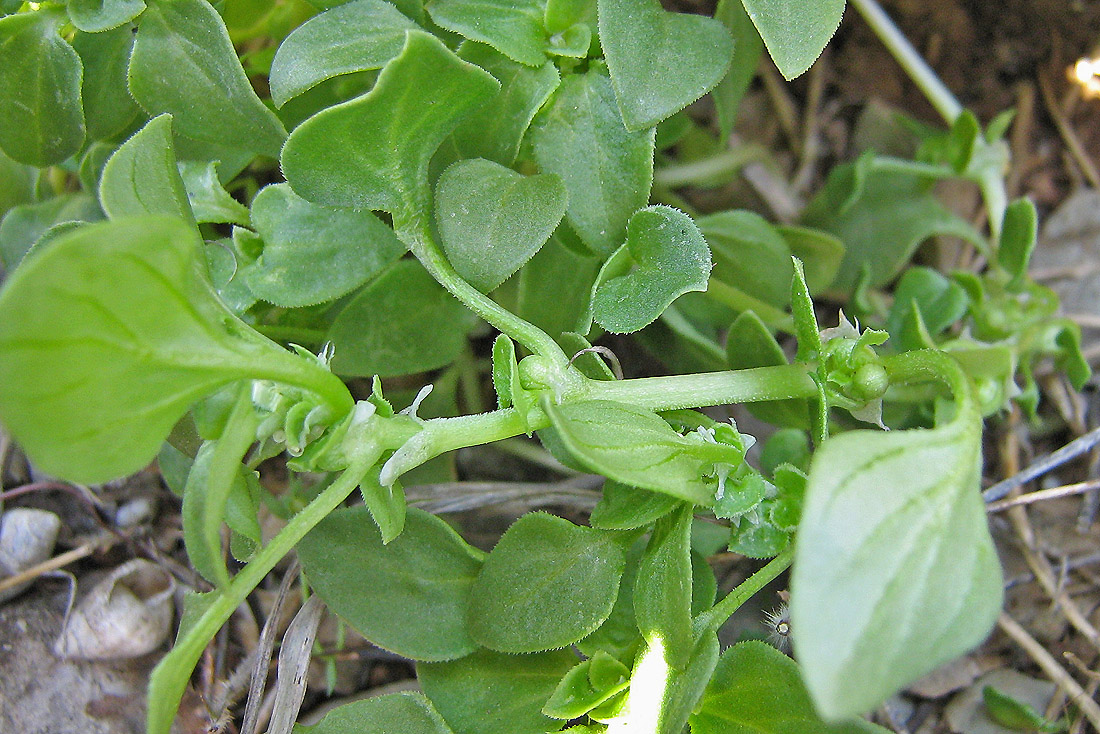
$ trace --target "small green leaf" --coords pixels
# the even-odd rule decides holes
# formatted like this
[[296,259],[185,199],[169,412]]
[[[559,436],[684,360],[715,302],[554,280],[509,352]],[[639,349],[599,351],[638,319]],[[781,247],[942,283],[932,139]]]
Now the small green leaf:
[[604,485],[602,497],[591,513],[590,520],[593,527],[610,530],[624,530],[643,527],[668,514],[679,504],[680,500],[669,495],[629,486],[613,480],[607,480]]
[[548,61],[536,69],[515,62],[486,45],[477,43],[464,43],[459,50],[459,57],[487,71],[501,83],[501,90],[491,101],[474,110],[459,123],[450,139],[457,158],[482,158],[507,166],[512,165],[518,154],[521,142],[535,115],[559,85],[560,77],[555,65]]
[[693,648],[691,603],[692,577],[690,546],[693,506],[683,502],[677,511],[658,520],[640,562],[633,600],[638,627],[648,644],[660,639],[667,662],[675,668],[682,668],[687,664]]
[[822,347],[822,341],[816,318],[813,302],[801,263],[796,257],[793,261],[796,270],[792,282],[791,307],[795,322],[795,333],[798,342],[797,361],[811,361],[817,359]]
[[[439,285],[416,260],[404,259],[392,264],[357,294],[337,316],[326,336],[336,347],[331,368],[338,374],[349,376],[387,376],[417,373],[446,365],[455,359],[465,347],[465,335],[471,323],[470,313]],[[432,334],[430,339],[422,338],[426,334]]]
[[329,607],[374,644],[415,660],[437,661],[461,658],[477,649],[467,630],[465,616],[471,587],[480,567],[480,552],[470,547],[443,520],[413,507],[408,510],[404,532],[389,544],[384,543],[365,506],[336,510],[316,526],[298,545],[299,558],[311,585]]
[[130,25],[124,25],[112,30],[98,33],[75,33],[71,46],[79,53],[83,66],[83,76],[81,86],[82,102],[89,140],[110,140],[128,130],[142,112],[127,90],[127,71],[135,37]]
[[279,119],[260,100],[249,83],[221,18],[206,0],[149,0],[148,7],[141,16],[129,68],[129,89],[135,100],[150,114],[171,113],[178,131],[198,140],[242,149],[276,158],[287,135]]
[[544,407],[567,449],[588,468],[622,483],[662,493],[708,507],[714,502],[715,486],[704,481],[703,474],[716,460],[740,464],[740,451],[733,447],[707,443],[697,432],[681,436],[656,414],[644,408],[603,400],[566,403],[560,406],[545,401]]
[[481,649],[459,660],[439,663],[418,663],[417,674],[421,687],[457,734],[542,734],[560,729],[562,724],[542,714],[542,709],[555,690],[559,681],[577,662],[577,656],[570,650],[557,650],[530,655],[508,655]]
[[0,222],[0,263],[9,271],[13,270],[42,238],[55,227],[65,223],[98,221],[104,217],[99,205],[91,196],[83,193],[60,195],[41,202],[16,206],[9,211]]
[[436,189],[435,215],[442,245],[448,259],[460,275],[483,293],[493,290],[515,273],[545,244],[564,216],[566,205],[566,192],[559,178],[552,174],[524,176],[496,163],[481,159],[458,161],[440,176]]
[[283,40],[272,61],[269,76],[272,100],[278,107],[327,79],[343,74],[380,68],[400,53],[405,43],[405,32],[418,27],[390,3],[383,0],[355,0],[326,11],[306,21]]
[[0,17],[0,108],[5,112],[0,117],[0,147],[12,160],[39,167],[59,163],[77,152],[86,137],[81,95],[82,64],[79,55],[58,33],[66,18],[64,11],[55,7]]
[[980,495],[981,417],[961,369],[946,356],[927,365],[952,383],[956,400],[954,420],[933,429],[883,432],[852,431],[826,441],[814,455],[796,544],[791,605],[794,648],[818,711],[831,720],[857,715],[878,705],[886,696],[982,641],[999,613],[1002,594],[1000,572]]
[[421,694],[413,692],[401,692],[359,700],[339,706],[325,714],[317,724],[310,726],[296,723],[292,734],[386,734],[393,731],[402,734],[454,734],[429,700]]
[[790,298],[790,285],[793,274],[791,251],[782,235],[767,221],[755,213],[745,210],[732,210],[709,215],[698,220],[698,226],[711,248],[715,264],[713,276],[736,287],[755,298],[780,308],[786,308]]
[[538,0],[433,0],[427,4],[427,9],[433,21],[441,27],[471,40],[487,44],[517,62],[534,67],[540,66],[546,62],[547,41],[546,33],[542,26],[543,9]]
[[593,35],[591,27],[584,23],[578,23],[561,32],[552,35],[549,39],[548,54],[562,57],[582,59],[587,56],[592,45]]
[[97,483],[135,472],[152,460],[169,431],[194,402],[224,385],[239,379],[270,379],[316,391],[334,411],[351,409],[351,398],[340,381],[315,362],[290,353],[257,334],[226,310],[205,279],[206,266],[194,228],[174,218],[144,217],[84,226],[60,237],[17,270],[0,293],[0,417],[41,470],[82,483]]
[[596,653],[592,658],[580,662],[564,676],[543,709],[543,713],[554,718],[565,720],[578,718],[627,688],[630,682],[630,670],[623,663],[602,651]]
[[805,72],[814,63],[838,28],[845,8],[845,0],[742,0],[749,15],[759,32],[775,64],[786,79],[791,80]]
[[142,13],[146,7],[144,0],[69,0],[66,7],[71,21],[75,27],[84,32],[95,33],[111,30],[131,21]]
[[990,718],[1000,725],[1016,731],[1056,734],[1064,731],[1068,728],[1065,721],[1050,721],[1030,705],[1001,692],[987,684],[982,690],[983,701]]
[[710,251],[701,233],[689,216],[668,206],[657,205],[635,212],[628,224],[626,243],[607,263],[599,276],[592,303],[594,319],[611,333],[631,333],[651,324],[678,296],[691,291],[705,291],[711,268]]
[[478,643],[500,652],[523,653],[563,647],[579,640],[598,628],[611,612],[625,564],[624,552],[616,533],[577,526],[563,519],[542,513],[533,513],[521,517],[506,531],[485,562],[472,590],[467,619],[471,635]]
[[227,223],[245,226],[251,224],[249,209],[233,198],[223,187],[217,172],[218,162],[184,161],[177,164],[191,209],[197,222],[204,223]]
[[732,58],[729,69],[724,78],[712,91],[719,122],[719,138],[726,141],[732,131],[741,100],[755,75],[764,47],[763,42],[740,0],[719,0],[714,17],[725,25],[733,39]]
[[922,267],[913,267],[906,269],[895,289],[893,303],[884,328],[891,334],[891,342],[902,350],[916,349],[926,346],[918,334],[912,333],[912,316],[915,311],[928,335],[936,337],[966,314],[970,301],[965,291],[959,284],[947,279],[937,271]]
[[786,241],[791,254],[803,262],[808,287],[813,294],[827,290],[835,280],[844,257],[845,249],[844,243],[834,236],[819,230],[793,225],[778,225],[774,228]]
[[408,509],[403,488],[398,481],[384,487],[379,481],[376,472],[371,472],[360,481],[360,489],[364,502],[381,533],[381,540],[384,546],[400,536],[404,528]]
[[658,0],[598,0],[599,33],[622,118],[628,130],[642,130],[653,126],[695,101],[718,84],[726,74],[733,51],[733,42],[725,26],[720,22],[704,16],[665,11]]
[[654,130],[631,132],[627,130],[618,111],[609,78],[597,69],[592,69],[585,74],[569,76],[562,83],[552,101],[536,117],[532,126],[533,152],[542,172],[557,174],[565,185],[570,200],[565,217],[587,247],[602,257],[610,255],[624,240],[628,220],[633,213],[647,204],[652,180]]
[[420,31],[408,31],[404,48],[399,55],[387,64],[370,93],[320,112],[299,126],[287,141],[282,158],[284,174],[295,191],[308,200],[329,205],[390,212],[398,220],[413,220],[430,208],[427,169],[430,157],[466,114],[491,100],[501,86],[492,76],[477,67],[462,61],[436,38]]
[[822,720],[815,711],[800,676],[798,665],[787,656],[763,642],[751,641],[735,645],[723,653],[703,696],[700,706],[690,717],[691,734],[885,734],[886,730],[864,721],[832,724]]
[[545,29],[551,33],[560,33],[580,22],[595,23],[597,16],[596,0],[547,0],[543,20]]
[[160,214],[177,217],[194,225],[194,220],[184,184],[178,169],[172,141],[172,115],[164,114],[151,120],[128,140],[108,159],[100,180],[99,196],[104,212],[112,219],[150,214]]
[[251,217],[256,231],[264,240],[263,250],[255,264],[249,267],[245,276],[249,289],[258,297],[281,307],[302,307],[334,300],[375,277],[404,253],[405,249],[397,239],[392,230],[370,213],[322,206],[309,202],[296,195],[286,183],[266,186],[253,199]]
[[1006,208],[997,255],[998,264],[1011,276],[1013,284],[1021,284],[1026,276],[1029,261],[1037,240],[1037,213],[1034,205],[1029,199],[1017,199]]
[[517,362],[515,345],[510,338],[503,334],[499,334],[494,341],[492,352],[492,380],[498,403],[498,408],[504,409],[512,406],[512,378],[518,366]]

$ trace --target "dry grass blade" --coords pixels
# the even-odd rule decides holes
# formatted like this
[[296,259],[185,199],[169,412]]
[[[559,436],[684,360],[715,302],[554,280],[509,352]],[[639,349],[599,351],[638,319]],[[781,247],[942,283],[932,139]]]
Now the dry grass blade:
[[240,734],[256,734],[269,664],[273,652],[276,632],[281,612],[297,574],[298,565],[296,560],[285,573],[277,595],[260,635],[259,643],[255,651],[255,665],[253,669],[243,721],[240,730]]
[[284,637],[279,654],[278,677],[272,715],[267,734],[290,734],[296,720],[306,693],[308,671],[313,645],[325,607],[319,596],[313,594],[295,615]]
[[1009,508],[1057,498],[1081,494],[1100,489],[1100,480],[1088,481],[1041,490],[990,503],[986,508],[989,513],[998,512]]
[[1024,469],[984,491],[982,496],[985,502],[990,503],[1004,498],[1014,490],[1022,485],[1100,445],[1100,427],[1083,435],[1043,458],[1033,463]]

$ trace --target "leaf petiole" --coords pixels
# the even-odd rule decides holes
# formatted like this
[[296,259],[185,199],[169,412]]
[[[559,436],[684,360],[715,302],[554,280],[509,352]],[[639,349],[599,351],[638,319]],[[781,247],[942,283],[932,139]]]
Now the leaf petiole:
[[739,608],[749,599],[777,577],[791,565],[794,554],[793,543],[777,555],[767,564],[735,588],[711,608],[697,615],[693,620],[693,635],[696,640],[708,632],[714,632]]

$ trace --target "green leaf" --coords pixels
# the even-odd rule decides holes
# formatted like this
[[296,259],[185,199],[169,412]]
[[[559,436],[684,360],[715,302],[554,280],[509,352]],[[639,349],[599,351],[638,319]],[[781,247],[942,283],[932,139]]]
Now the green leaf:
[[725,25],[733,39],[732,58],[729,69],[724,78],[712,91],[719,122],[719,138],[726,141],[732,131],[741,100],[755,75],[764,47],[763,42],[740,0],[719,0],[714,17]]
[[677,511],[658,520],[640,562],[633,599],[637,624],[648,644],[659,639],[664,651],[666,661],[675,668],[682,668],[687,664],[693,649],[691,604],[692,584],[692,568],[690,554],[690,546],[693,506],[683,502]]
[[583,654],[592,657],[605,653],[628,665],[632,663],[638,648],[644,644],[636,623],[633,602],[634,587],[640,559],[646,545],[645,539],[635,541],[626,554],[626,563],[612,611],[606,621],[594,632],[574,645]]
[[629,219],[626,242],[620,250],[608,260],[600,274],[592,303],[594,319],[603,327],[612,333],[631,333],[651,324],[678,296],[691,291],[706,291],[711,268],[710,251],[701,233],[689,216],[668,206],[656,205],[638,211]]
[[1005,213],[997,254],[998,263],[1011,275],[1013,284],[1021,284],[1026,276],[1029,261],[1037,240],[1037,215],[1035,206],[1029,199],[1017,199],[1008,206]]
[[460,122],[449,140],[457,158],[482,158],[507,166],[512,165],[518,154],[521,142],[535,115],[559,85],[560,77],[556,67],[548,61],[536,69],[515,62],[486,45],[477,43],[464,43],[458,51],[461,58],[486,70],[501,83],[501,90],[490,102],[473,111]]
[[823,231],[794,225],[778,225],[774,228],[786,241],[791,254],[803,262],[808,287],[812,293],[823,292],[831,286],[836,277],[844,257],[845,247],[841,240]]
[[287,140],[282,159],[284,173],[296,193],[311,201],[330,205],[391,212],[397,220],[411,220],[423,216],[429,197],[427,167],[432,154],[466,114],[490,101],[499,88],[499,83],[483,70],[458,58],[437,39],[421,31],[408,31],[403,51],[384,68],[371,93],[322,111],[299,126]]
[[600,262],[597,258],[580,255],[562,243],[562,230],[569,225],[564,224],[519,272],[515,305],[509,304],[510,310],[554,337],[577,330],[579,326],[579,315],[588,310],[593,285],[600,267]]
[[681,502],[677,498],[661,493],[629,486],[613,480],[607,480],[604,485],[602,497],[591,513],[590,522],[593,527],[610,530],[625,530],[646,526],[671,512]]
[[31,203],[34,199],[35,170],[31,167],[15,162],[0,149],[0,220],[11,209],[19,205]]
[[504,409],[512,406],[512,378],[518,367],[514,342],[504,334],[499,334],[494,341],[492,351],[492,366],[491,373],[494,390],[497,396],[498,408]]
[[763,642],[751,641],[735,645],[723,653],[703,696],[699,709],[690,718],[691,734],[885,734],[886,730],[864,721],[832,724],[822,720],[815,711],[800,676],[798,665],[787,656]]
[[150,114],[172,113],[178,131],[198,140],[242,149],[276,158],[287,135],[279,119],[260,100],[249,83],[222,21],[216,10],[206,0],[149,0],[147,9],[141,16],[129,68],[129,89],[135,100]]
[[41,471],[84,483],[97,483],[135,472],[153,459],[165,437],[191,404],[221,386],[240,379],[269,379],[303,387],[323,397],[332,411],[349,411],[352,401],[342,383],[315,362],[290,353],[254,332],[227,311],[206,281],[198,234],[182,221],[160,217],[143,217],[85,226],[60,237],[17,270],[0,293],[0,417]]
[[253,199],[251,217],[256,231],[264,240],[263,250],[255,264],[249,267],[245,276],[249,289],[260,298],[281,307],[302,307],[330,301],[349,292],[375,277],[404,253],[405,249],[397,239],[392,230],[368,212],[332,208],[311,203],[295,194],[286,183],[266,186]]
[[707,443],[697,432],[681,436],[656,414],[644,408],[603,400],[566,403],[558,406],[546,401],[544,408],[567,449],[583,464],[590,469],[622,483],[662,493],[705,506],[713,505],[716,488],[714,484],[705,482],[702,474],[717,460],[740,464],[740,452],[733,447]]
[[559,178],[552,174],[524,176],[496,163],[481,159],[462,160],[449,167],[440,178],[436,187],[435,215],[442,245],[448,259],[460,275],[478,290],[489,293],[517,271],[545,244],[564,216],[566,205],[566,192]]
[[969,305],[969,299],[964,289],[958,284],[946,278],[937,271],[922,267],[911,267],[904,272],[895,289],[894,302],[888,315],[885,327],[891,338],[892,343],[902,350],[917,349],[925,345],[919,335],[912,333],[913,313],[919,315],[920,321],[929,336],[935,337],[964,316]]
[[52,228],[65,223],[95,221],[103,218],[99,205],[92,197],[82,193],[63,195],[32,204],[27,204],[13,207],[0,222],[0,264],[10,271],[16,267],[31,250]]
[[25,164],[42,167],[61,162],[78,151],[85,138],[85,127],[81,96],[82,65],[79,55],[58,33],[66,17],[64,11],[56,8],[45,8],[34,12],[20,13],[0,18],[0,108],[5,111],[0,117],[0,148],[12,159]]
[[532,126],[532,138],[535,157],[541,171],[557,174],[565,185],[569,198],[566,218],[587,247],[602,257],[610,255],[624,240],[628,220],[633,213],[647,204],[652,181],[654,130],[631,132],[626,129],[617,108],[610,79],[596,68],[582,75],[569,76],[563,81],[551,103],[537,115]]
[[717,85],[726,74],[733,51],[733,42],[725,26],[720,22],[704,16],[665,11],[658,0],[598,0],[599,33],[622,118],[628,130],[641,130],[651,127],[694,102]]
[[1066,721],[1050,721],[1030,705],[1001,692],[992,686],[986,685],[982,690],[983,701],[990,718],[996,723],[1013,730],[1028,732],[1042,732],[1052,734],[1066,731],[1068,727]]
[[878,171],[860,172],[858,167],[868,165],[862,162],[836,167],[830,174],[827,183],[805,210],[803,222],[834,235],[844,242],[846,249],[833,289],[847,293],[853,290],[863,269],[868,269],[868,287],[880,287],[896,276],[922,242],[935,235],[954,235],[983,247],[984,243],[974,228],[944,207],[934,196],[927,182],[910,174]]
[[570,650],[557,650],[530,655],[509,655],[482,650],[458,660],[440,663],[418,663],[417,674],[421,687],[457,734],[542,734],[560,729],[562,724],[542,714],[541,710],[554,691],[559,681],[577,662],[577,656]]
[[565,720],[578,718],[627,688],[630,682],[630,670],[623,663],[602,651],[596,653],[592,658],[580,662],[564,676],[543,709],[543,713],[554,718]]
[[130,128],[141,111],[130,95],[127,86],[127,71],[135,37],[130,25],[124,25],[112,30],[98,33],[75,33],[71,46],[79,53],[83,67],[81,91],[88,140],[109,140],[120,135]]
[[403,734],[454,734],[439,713],[423,695],[415,692],[402,692],[364,699],[341,705],[328,712],[315,726],[296,724],[292,734],[386,734],[391,731]]
[[456,659],[477,649],[466,628],[465,615],[472,584],[479,571],[481,553],[467,545],[443,520],[415,508],[409,508],[403,533],[386,545],[364,506],[336,510],[314,528],[298,545],[299,558],[311,585],[327,605],[370,641],[397,654],[417,660],[436,661]]
[[[746,311],[739,315],[731,325],[727,334],[726,355],[728,367],[735,370],[788,364],[786,355],[767,327],[753,311]],[[809,427],[809,417],[805,400],[793,399],[791,400],[754,402],[746,406],[749,411],[760,419],[779,426],[787,426],[805,429]]]
[[543,9],[538,0],[433,0],[425,6],[433,21],[444,29],[457,33],[470,40],[487,44],[517,62],[534,67],[540,66],[546,62],[547,40],[542,24]]
[[571,58],[582,59],[587,56],[592,45],[593,35],[591,27],[585,23],[578,23],[561,32],[554,34],[548,39],[549,45],[547,51],[548,55]]
[[624,552],[616,533],[577,526],[563,519],[543,513],[533,513],[521,517],[504,534],[486,560],[473,586],[467,618],[471,636],[479,643],[493,650],[510,653],[534,652],[563,647],[579,640],[598,628],[610,614],[625,563]]
[[104,212],[112,219],[150,214],[160,214],[177,217],[191,224],[195,223],[184,184],[178,169],[172,141],[172,115],[164,114],[151,120],[128,140],[108,159],[100,180],[99,195]]
[[790,298],[790,285],[793,272],[790,249],[784,237],[768,222],[757,214],[744,210],[732,210],[709,215],[699,219],[698,225],[711,248],[715,262],[714,277],[736,287],[755,298],[780,308],[786,308]]
[[742,0],[749,15],[759,32],[775,64],[786,79],[791,80],[805,72],[814,63],[838,28],[845,8],[845,0]]
[[196,220],[201,223],[228,223],[246,226],[251,222],[249,209],[233,198],[223,187],[217,172],[218,165],[217,161],[183,161],[178,164],[179,170],[190,206]]
[[328,10],[310,19],[287,36],[277,50],[271,64],[269,76],[272,100],[278,107],[327,79],[344,74],[380,68],[400,53],[405,43],[406,31],[418,27],[390,3],[383,0],[356,0]]
[[[349,376],[388,376],[417,373],[446,365],[455,359],[465,347],[465,335],[471,323],[470,313],[449,294],[415,260],[405,259],[393,263],[356,295],[336,317],[326,336],[336,346],[331,368],[338,374]],[[431,339],[422,338],[430,333]]]
[[981,417],[961,369],[946,356],[920,367],[946,376],[956,392],[956,415],[952,421],[934,429],[882,432],[855,430],[826,441],[813,456],[794,563],[791,606],[794,647],[816,707],[829,720],[853,716],[871,709],[896,690],[973,647],[985,637],[1001,609],[1001,575],[980,496]]
[[792,314],[795,322],[795,333],[798,343],[798,348],[796,356],[796,361],[805,361],[816,360],[822,349],[821,331],[818,326],[812,298],[806,281],[805,274],[800,261],[794,259],[795,272],[791,287],[792,292],[791,299]]
[[66,6],[69,17],[73,25],[80,30],[89,33],[97,33],[114,29],[133,20],[145,10],[146,6],[144,0],[69,0]]

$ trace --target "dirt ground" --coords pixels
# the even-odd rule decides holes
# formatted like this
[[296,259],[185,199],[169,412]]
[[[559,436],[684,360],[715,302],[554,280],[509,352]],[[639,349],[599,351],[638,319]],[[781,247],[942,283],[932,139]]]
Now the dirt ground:
[[[120,483],[87,490],[36,476],[8,439],[0,434],[0,494],[4,510],[40,507],[61,517],[57,540],[35,558],[39,575],[27,592],[6,601],[0,586],[0,731],[30,734],[125,734],[144,731],[144,683],[171,635],[152,606],[202,583],[185,564],[177,499],[164,487],[154,469]],[[1100,361],[1100,99],[1089,99],[1068,75],[1078,58],[1100,53],[1100,2],[1093,0],[892,0],[883,4],[959,99],[985,122],[1008,107],[1017,110],[1008,138],[1012,152],[1008,194],[1033,198],[1042,215],[1041,241],[1034,260],[1035,277],[1060,291],[1068,315],[1082,325],[1085,350],[1096,370]],[[873,716],[895,732],[984,734],[1010,731],[988,720],[980,700],[983,685],[993,684],[1055,720],[1100,689],[1100,488],[1100,449],[1094,445],[1018,487],[1014,494],[1092,482],[1093,491],[991,509],[990,518],[1007,581],[1006,607],[997,629],[980,649],[897,695]],[[867,110],[898,110],[931,124],[936,114],[851,7],[838,35],[818,64],[803,78],[784,85],[773,67],[763,64],[735,132],[742,141],[765,144],[783,170],[795,201],[816,189],[833,163],[848,158]],[[177,734],[235,730],[247,685],[247,653],[253,649],[288,566],[282,565],[234,618],[201,659],[176,725]],[[1079,395],[1051,374],[1040,378],[1044,399],[1039,422],[1032,425],[1016,413],[989,421],[983,482],[989,486],[1019,473],[1080,436],[1100,436],[1100,391],[1095,384]],[[522,498],[507,505],[464,510],[471,541],[487,546],[514,515],[539,503],[581,520],[598,484],[586,477],[563,476],[489,447],[458,456],[461,481],[487,481],[493,493],[512,492]],[[154,568],[143,581],[119,581],[150,617],[141,621],[159,640],[148,652],[129,634],[97,662],[62,660],[53,649],[75,585],[78,606],[107,575],[134,559],[146,559]],[[308,717],[356,697],[409,688],[413,667],[326,620],[304,710]],[[753,562],[725,553],[712,559],[723,589],[731,588],[755,569]],[[957,213],[981,223],[978,193],[962,187],[945,197]],[[276,464],[267,464],[264,479],[275,492],[285,480]],[[734,620],[748,629],[761,624],[758,609]],[[1070,715],[1069,732],[1091,731],[1089,723]],[[261,722],[270,712],[270,695],[261,706]],[[937,258],[934,247],[920,256]]]

